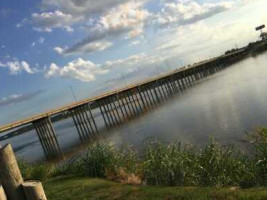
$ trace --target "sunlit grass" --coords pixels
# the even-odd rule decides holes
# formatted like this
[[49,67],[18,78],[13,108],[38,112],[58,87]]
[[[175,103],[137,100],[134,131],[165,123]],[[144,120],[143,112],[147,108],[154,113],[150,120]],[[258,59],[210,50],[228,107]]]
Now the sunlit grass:
[[68,178],[62,178],[45,182],[44,187],[48,200],[63,200],[84,199],[89,200],[104,199],[113,200],[117,199],[124,200],[263,200],[267,199],[267,190],[264,188],[247,189],[229,188],[215,188],[207,187],[203,188],[189,187],[164,187],[142,186],[135,186],[117,183],[101,179],[95,179],[83,177],[79,178],[70,177]]

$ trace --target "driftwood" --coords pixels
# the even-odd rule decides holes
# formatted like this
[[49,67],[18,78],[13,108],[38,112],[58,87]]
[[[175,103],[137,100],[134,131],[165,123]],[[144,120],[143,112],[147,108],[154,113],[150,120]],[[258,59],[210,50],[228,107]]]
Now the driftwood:
[[22,184],[26,197],[27,200],[47,200],[42,184],[40,181],[27,181]]

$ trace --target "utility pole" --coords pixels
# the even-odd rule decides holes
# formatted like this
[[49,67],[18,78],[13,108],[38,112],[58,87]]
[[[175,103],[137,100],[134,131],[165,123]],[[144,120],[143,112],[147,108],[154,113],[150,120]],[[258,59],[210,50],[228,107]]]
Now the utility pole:
[[123,73],[120,73],[124,83],[127,88],[128,88],[128,86],[126,80],[126,79]]
[[75,101],[77,101],[77,99],[73,89],[72,86],[69,86],[70,89],[72,94]]

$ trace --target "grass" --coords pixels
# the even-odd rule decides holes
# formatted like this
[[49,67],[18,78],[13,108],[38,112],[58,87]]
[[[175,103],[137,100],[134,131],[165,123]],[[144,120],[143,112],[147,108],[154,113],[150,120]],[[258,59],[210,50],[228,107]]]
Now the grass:
[[190,147],[177,143],[163,144],[159,142],[153,142],[147,145],[146,150],[141,154],[136,152],[130,147],[119,148],[109,143],[105,143],[97,142],[90,145],[86,151],[76,156],[72,159],[56,165],[46,164],[38,164],[31,166],[23,162],[19,162],[24,179],[35,179],[44,181],[52,177],[67,175],[79,177],[91,177],[104,178],[118,182],[138,185],[142,185],[197,187],[240,187],[244,188],[257,187],[267,187],[267,129],[262,128],[257,130],[254,134],[249,135],[249,140],[252,146],[253,151],[251,156],[243,152],[239,151],[237,147],[232,145],[226,146],[218,145],[212,138],[209,145],[202,149],[195,147]]
[[44,186],[48,200],[71,200],[75,199],[84,200],[94,200],[103,199],[116,200],[114,199],[127,200],[173,200],[171,199],[180,200],[267,200],[267,188],[248,189],[228,188],[216,188],[208,187],[204,188],[190,187],[167,187],[145,186],[134,186],[108,181],[103,179],[89,178],[84,177],[78,178],[69,177],[67,178],[58,178],[45,182]]

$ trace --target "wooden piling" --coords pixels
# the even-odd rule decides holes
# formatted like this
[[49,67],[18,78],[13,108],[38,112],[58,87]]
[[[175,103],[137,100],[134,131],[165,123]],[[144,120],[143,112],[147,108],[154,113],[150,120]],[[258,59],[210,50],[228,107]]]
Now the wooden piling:
[[134,96],[136,101],[137,101],[138,106],[140,110],[140,112],[143,112],[143,108],[141,104],[140,100],[137,94],[138,94],[138,92],[136,88],[133,92],[133,96]]
[[162,101],[161,100],[158,93],[156,89],[156,85],[153,86],[153,91],[155,95],[157,100],[157,104],[158,104]]
[[141,94],[143,95],[147,108],[149,109],[151,105],[150,104],[147,96],[145,92],[145,88],[143,87],[142,86],[142,90]]
[[40,119],[33,122],[33,124],[37,133],[39,139],[42,146],[47,159],[50,160],[50,159],[54,159],[62,157],[62,152],[57,139],[54,129],[51,122],[50,117],[46,117],[41,119]]
[[113,97],[111,101],[110,99],[111,108],[112,106],[113,108],[112,107],[113,113],[118,125],[122,124],[123,123],[120,116],[117,105],[115,104],[115,100]]
[[21,184],[23,183],[23,179],[19,168],[16,159],[15,155],[12,148],[10,144],[8,144],[3,147],[4,148],[0,148],[0,177],[1,183],[5,191],[8,200],[26,200],[25,197]]
[[22,184],[23,189],[25,193],[26,199],[29,200],[47,200],[42,184],[40,181],[27,181]]
[[168,99],[168,94],[166,94],[166,90],[165,92],[163,85],[164,85],[162,82],[162,80],[159,84],[159,90],[160,90],[162,95],[166,102]]
[[176,94],[180,91],[179,90],[177,86],[174,78],[172,74],[170,77],[170,82],[173,88],[175,94]]
[[136,112],[136,110],[134,108],[133,103],[135,103],[131,100],[130,96],[132,95],[128,93],[130,92],[128,91],[126,91],[126,100],[128,103],[128,104],[132,111],[133,115],[134,116],[138,116],[138,112]]
[[91,121],[90,117],[88,113],[88,107],[87,105],[83,105],[81,108],[81,111],[85,119],[85,123],[87,124],[88,130],[92,139],[96,139],[96,137],[92,122]]
[[143,105],[143,109],[147,110],[148,108],[148,106],[145,101],[143,95],[142,97],[142,92],[140,86],[138,86],[137,90],[138,88],[138,93],[140,98]]
[[77,116],[75,115],[75,111],[73,110],[68,111],[70,112],[72,117],[77,131],[81,142],[82,142],[82,144],[84,143],[85,139],[83,132],[78,122],[78,119],[76,118]]
[[104,111],[105,114],[107,118],[109,123],[108,122],[109,126],[109,127],[113,127],[114,125],[113,120],[111,118],[110,114],[106,105],[106,101],[105,103],[104,99],[101,100]]
[[171,93],[168,88],[165,81],[164,81],[162,85],[164,89],[164,92],[166,93],[166,97],[168,100],[171,95]]
[[120,100],[119,95],[117,92],[116,97],[120,111],[121,111],[124,121],[127,121],[127,112],[124,105],[123,106],[123,102]]
[[131,108],[127,99],[127,93],[126,95],[124,91],[122,101],[124,105],[125,108],[126,106],[126,110],[129,112],[127,112],[129,117],[130,118],[134,117],[134,114]]
[[109,113],[114,124],[114,126],[119,126],[119,122],[116,116],[116,114],[114,108],[113,109],[112,104],[111,97],[107,97],[109,98],[106,98],[106,104],[109,111]]
[[157,100],[151,90],[151,86],[148,91],[152,100],[154,108],[156,106],[157,102]]
[[76,108],[74,113],[77,121],[79,123],[77,123],[82,133],[83,137],[83,141],[89,140],[90,138],[88,131],[85,124],[84,123],[83,119],[79,110],[79,109]]
[[136,101],[133,96],[133,92],[130,90],[129,92],[128,90],[129,96],[130,98],[134,109],[135,109],[136,114],[139,115],[141,114],[140,109],[139,111],[138,106],[136,102]]
[[76,110],[77,108],[77,112],[80,117],[80,123],[84,128],[85,133],[88,139],[92,139],[92,133],[88,124],[85,114],[85,112],[82,107],[77,107]]
[[92,121],[94,125],[95,131],[98,135],[99,132],[98,129],[94,116],[93,116],[91,107],[90,103],[87,104],[89,112],[89,113],[91,117]]
[[109,125],[107,117],[104,112],[102,108],[102,102],[99,100],[97,101],[98,107],[100,110],[102,116],[105,124],[107,128],[110,128],[110,125]]
[[146,98],[149,105],[149,107],[153,107],[153,103],[151,98],[149,94],[148,93],[147,85],[144,89],[144,94]]
[[7,200],[7,198],[4,190],[1,184],[0,187],[0,200]]

